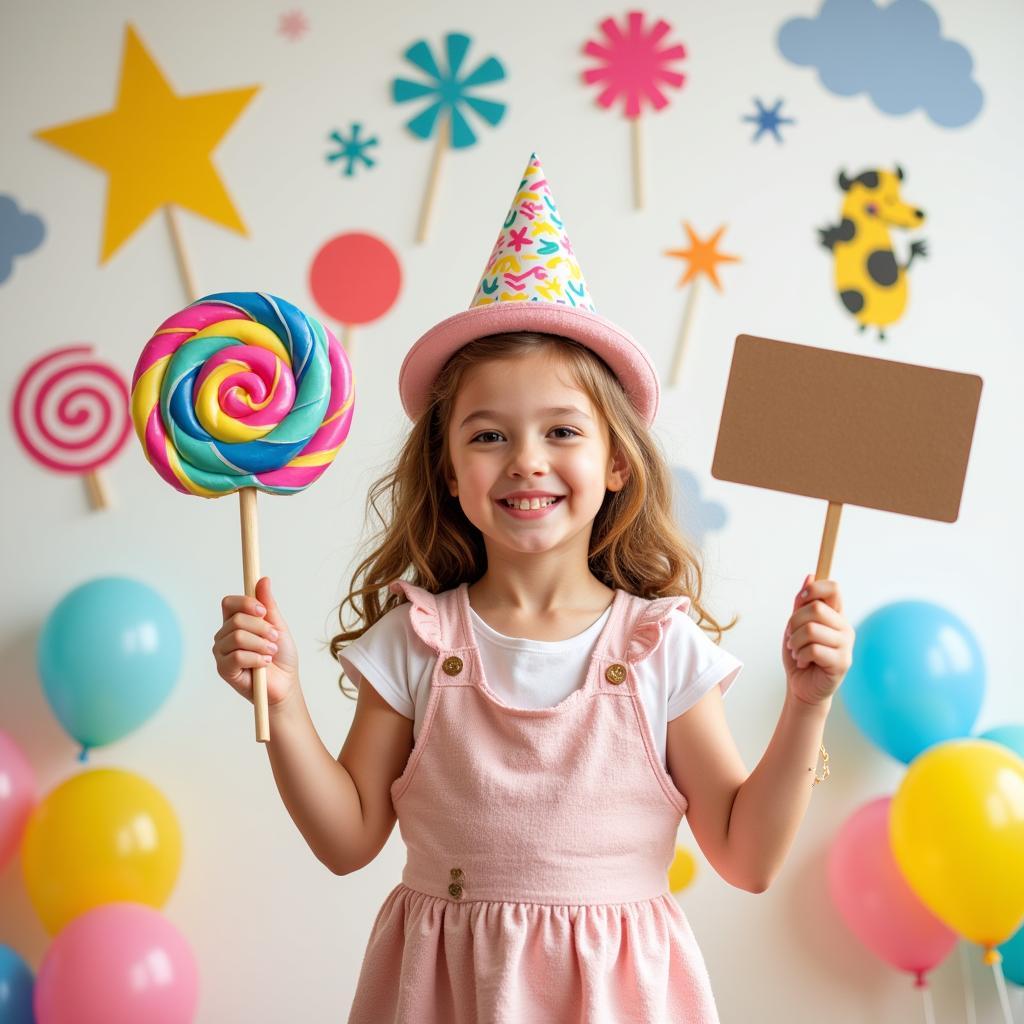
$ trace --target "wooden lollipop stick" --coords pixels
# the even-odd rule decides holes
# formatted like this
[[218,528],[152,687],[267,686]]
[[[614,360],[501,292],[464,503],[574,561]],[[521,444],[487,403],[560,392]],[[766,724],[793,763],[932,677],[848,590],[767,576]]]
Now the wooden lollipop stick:
[[697,302],[697,296],[700,279],[700,275],[696,275],[690,284],[686,299],[675,351],[669,377],[669,385],[673,387],[678,386],[683,359],[691,330]]
[[431,162],[426,190],[422,202],[416,238],[417,243],[423,243],[426,239],[433,213],[433,209],[440,172],[441,161],[448,144],[448,126],[447,119],[442,115],[438,120],[437,138]]
[[639,114],[631,120],[632,158],[634,186],[634,201],[636,209],[642,209],[645,204],[645,174],[641,118]]
[[342,346],[349,357],[351,362],[353,354],[353,349],[356,332],[352,326],[347,324],[341,324],[341,335],[340,339]]
[[839,525],[842,508],[842,503],[829,502],[827,510],[824,528],[815,575],[815,579],[824,579],[829,577]]
[[[255,586],[260,577],[257,508],[257,488],[247,487],[239,490],[244,586],[244,595],[255,597]],[[266,677],[266,668],[257,666],[252,671],[256,734],[257,742],[267,743],[270,738],[269,716]]]
[[163,207],[177,261],[179,271],[189,302],[194,302],[199,296],[193,267],[184,245],[176,210],[172,205],[168,204]]
[[100,510],[108,508],[110,504],[109,494],[105,479],[99,470],[92,470],[84,475],[90,508],[94,510]]

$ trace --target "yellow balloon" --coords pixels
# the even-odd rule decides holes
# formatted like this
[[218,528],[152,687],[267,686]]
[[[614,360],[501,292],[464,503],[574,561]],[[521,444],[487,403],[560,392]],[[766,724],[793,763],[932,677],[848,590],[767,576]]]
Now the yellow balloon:
[[166,902],[178,875],[181,859],[181,833],[174,810],[158,788],[133,773],[112,769],[93,769],[77,774],[55,788],[37,805],[26,827],[21,850],[23,872],[29,898],[48,932],[54,935],[73,918],[97,905],[117,901],[132,901],[159,908]]
[[910,765],[892,801],[890,815],[890,839],[895,858],[905,878],[924,904],[956,932],[989,950],[1010,938],[1024,919],[1024,760],[1006,747],[988,740],[964,739],[942,743],[923,752]]
[[672,864],[669,869],[668,878],[670,891],[674,893],[682,891],[692,883],[696,873],[696,862],[692,854],[685,847],[677,846]]

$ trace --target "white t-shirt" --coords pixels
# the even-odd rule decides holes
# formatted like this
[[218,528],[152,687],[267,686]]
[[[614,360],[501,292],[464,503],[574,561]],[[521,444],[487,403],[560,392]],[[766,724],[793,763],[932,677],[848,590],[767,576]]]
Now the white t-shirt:
[[[583,684],[593,648],[610,614],[611,605],[589,628],[573,637],[554,642],[508,637],[494,630],[471,608],[472,627],[488,685],[508,706],[531,709],[555,706]],[[692,707],[716,684],[724,694],[741,671],[742,662],[715,644],[685,612],[675,609],[656,650],[634,666],[637,686],[665,770],[667,723]],[[431,678],[438,655],[415,634],[410,621],[407,601],[388,612],[338,656],[347,676],[358,686],[365,679],[397,712],[414,721],[414,738],[418,737],[427,704]]]

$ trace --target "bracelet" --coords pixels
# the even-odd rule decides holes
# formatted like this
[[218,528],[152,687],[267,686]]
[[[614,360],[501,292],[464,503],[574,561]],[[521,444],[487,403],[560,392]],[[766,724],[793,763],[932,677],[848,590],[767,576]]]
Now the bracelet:
[[812,788],[818,784],[828,779],[830,775],[829,755],[823,743],[820,745],[820,754],[822,758],[822,774],[819,776],[813,767],[808,769],[814,774],[814,780],[812,784]]

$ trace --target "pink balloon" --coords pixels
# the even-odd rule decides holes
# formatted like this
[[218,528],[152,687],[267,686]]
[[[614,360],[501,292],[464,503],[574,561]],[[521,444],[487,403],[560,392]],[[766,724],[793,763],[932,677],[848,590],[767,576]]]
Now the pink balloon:
[[38,799],[34,774],[27,759],[12,737],[0,729],[0,871],[4,868],[19,848],[26,824]]
[[198,997],[198,974],[195,960],[185,939],[161,913],[147,906],[133,903],[110,903],[94,908],[73,919],[55,938],[46,953],[35,982],[34,1006],[38,1024],[181,1024],[193,1021]]
[[915,975],[918,987],[925,985],[924,975],[944,960],[956,945],[957,935],[923,906],[901,874],[890,847],[888,826],[891,797],[883,797],[867,803],[852,814],[836,835],[828,856],[827,876],[830,895],[845,923],[863,944],[890,965]]

